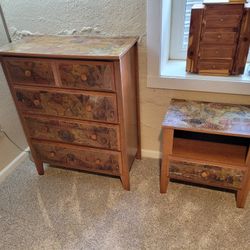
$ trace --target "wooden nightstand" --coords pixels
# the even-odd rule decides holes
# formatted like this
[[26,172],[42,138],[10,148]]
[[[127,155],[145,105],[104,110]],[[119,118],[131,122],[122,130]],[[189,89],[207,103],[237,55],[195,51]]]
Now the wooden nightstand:
[[168,184],[170,178],[175,179],[229,189],[237,191],[237,206],[242,208],[245,204],[250,187],[250,151],[249,147],[250,141],[250,106],[216,103],[201,102],[173,99],[163,122],[163,141],[160,191],[165,194]]

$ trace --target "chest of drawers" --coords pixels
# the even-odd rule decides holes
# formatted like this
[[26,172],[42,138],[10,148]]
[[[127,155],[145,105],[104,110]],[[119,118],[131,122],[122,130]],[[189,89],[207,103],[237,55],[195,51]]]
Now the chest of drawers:
[[62,167],[117,176],[121,178],[123,186],[126,190],[130,190],[129,177],[129,172],[134,159],[141,157],[139,112],[138,89],[137,56],[137,38],[90,38],[79,36],[38,36],[25,39],[5,46],[0,49],[1,62],[23,126],[38,173],[44,174],[43,162]]
[[243,74],[245,67],[249,50],[250,38],[250,4],[230,3],[231,4],[215,3],[215,1],[205,0],[204,4],[194,5],[192,9],[190,28],[186,72],[213,75],[236,75]]

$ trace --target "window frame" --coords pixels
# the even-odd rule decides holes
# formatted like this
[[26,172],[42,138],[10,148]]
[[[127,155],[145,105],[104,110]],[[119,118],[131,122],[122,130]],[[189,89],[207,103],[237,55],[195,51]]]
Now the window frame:
[[147,0],[147,54],[148,58],[147,63],[148,63],[147,85],[150,88],[170,89],[179,90],[196,91],[220,93],[250,95],[250,76],[248,75],[223,77],[213,76],[208,76],[186,73],[185,70],[185,60],[169,60],[170,37],[171,25],[171,20],[172,0]]

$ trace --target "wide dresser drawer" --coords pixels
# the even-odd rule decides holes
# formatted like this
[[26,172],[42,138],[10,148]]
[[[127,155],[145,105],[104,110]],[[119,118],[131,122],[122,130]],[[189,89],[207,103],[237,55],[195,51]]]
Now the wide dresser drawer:
[[120,150],[120,139],[119,126],[115,125],[101,124],[93,122],[74,122],[70,120],[57,119],[53,118],[48,118],[32,116],[24,116],[25,123],[28,130],[29,136],[34,139],[49,140],[59,142],[74,144],[83,146],[87,146],[100,148],[114,150]]
[[89,120],[105,122],[116,123],[118,122],[117,106],[116,99],[116,95],[111,93],[84,92],[84,91],[57,90],[49,89],[45,90],[41,88],[21,87],[15,87],[15,93],[19,107],[22,112],[34,114],[39,114],[55,116],[60,117],[72,118],[84,120]]
[[121,153],[112,151],[103,150],[84,147],[72,146],[65,144],[52,143],[44,142],[33,141],[32,143],[38,157],[44,162],[57,166],[61,166],[66,168],[84,170],[95,172],[104,173],[120,176],[121,162]]
[[219,166],[213,165],[208,165],[196,163],[185,161],[170,160],[169,165],[169,172],[170,178],[178,179],[188,181],[199,183],[207,185],[217,186],[225,188],[235,189],[239,189],[241,188],[245,173],[245,171],[237,169],[225,168]]

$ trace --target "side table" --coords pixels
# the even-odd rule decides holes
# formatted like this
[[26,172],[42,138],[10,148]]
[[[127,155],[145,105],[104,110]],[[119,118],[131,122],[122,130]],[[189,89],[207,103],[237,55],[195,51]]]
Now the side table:
[[162,146],[162,158],[160,188],[161,193],[166,193],[169,179],[174,179],[211,186],[219,187],[232,190],[236,190],[237,194],[236,198],[237,202],[237,207],[243,208],[245,204],[250,187],[250,106],[192,101],[173,99],[166,114],[162,127],[162,133],[163,137]]

